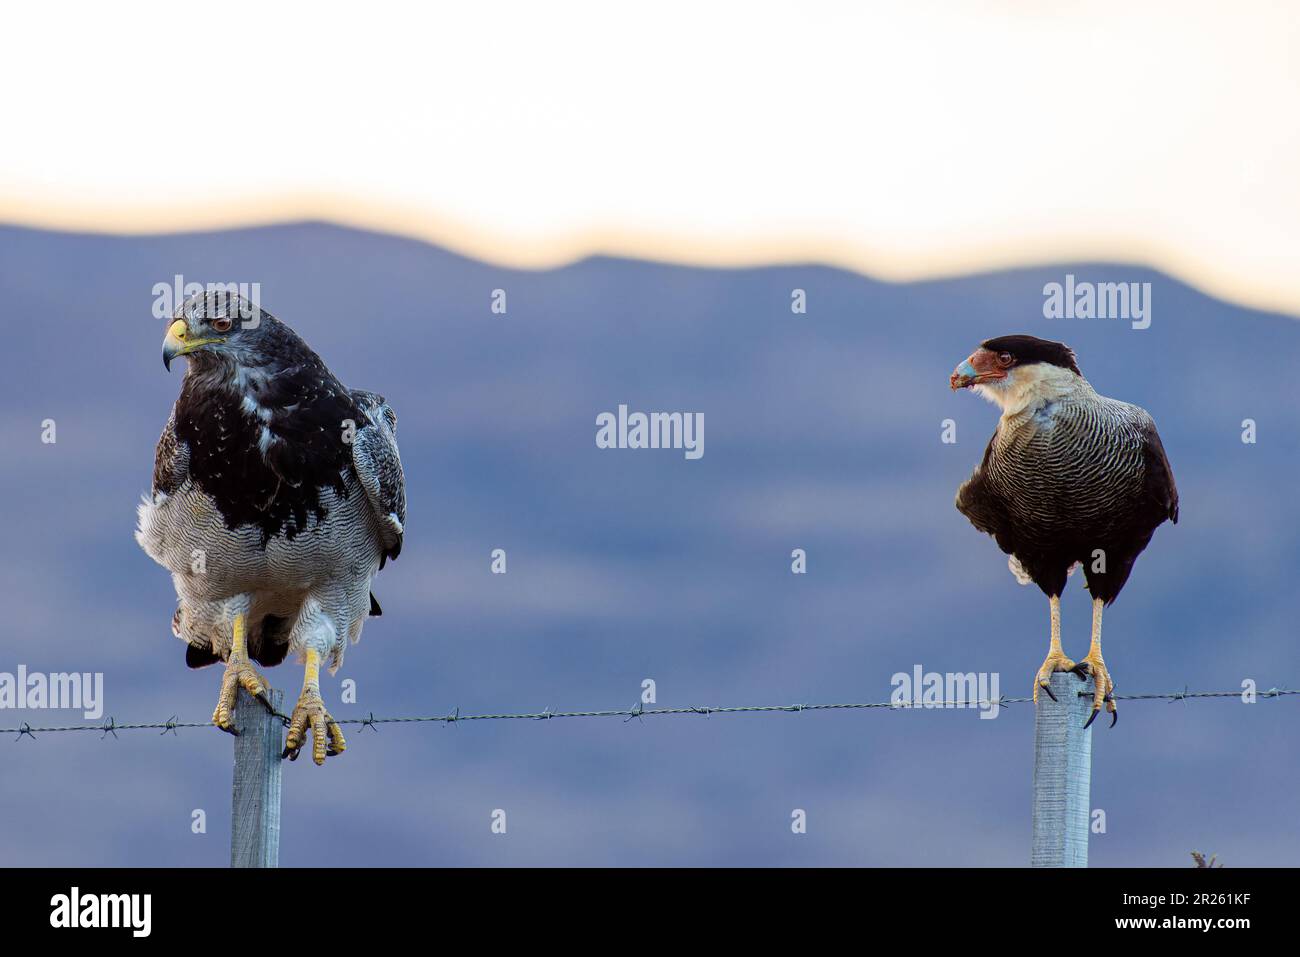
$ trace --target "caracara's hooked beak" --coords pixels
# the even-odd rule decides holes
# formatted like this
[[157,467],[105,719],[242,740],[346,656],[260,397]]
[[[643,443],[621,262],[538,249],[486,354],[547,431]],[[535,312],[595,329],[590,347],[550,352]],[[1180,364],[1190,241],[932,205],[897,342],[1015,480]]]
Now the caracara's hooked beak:
[[169,371],[171,362],[175,357],[188,355],[208,343],[221,341],[217,338],[190,338],[186,322],[181,319],[177,319],[169,327],[163,345],[162,355],[165,368]]
[[999,366],[996,354],[987,349],[980,348],[956,367],[950,378],[950,388],[955,390],[999,379],[1006,379],[1007,372]]

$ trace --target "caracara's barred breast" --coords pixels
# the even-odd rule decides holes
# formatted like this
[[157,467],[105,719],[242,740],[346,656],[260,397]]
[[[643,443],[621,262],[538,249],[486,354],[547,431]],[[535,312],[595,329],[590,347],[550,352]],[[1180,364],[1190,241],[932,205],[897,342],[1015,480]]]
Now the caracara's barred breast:
[[1011,504],[1006,517],[1015,525],[1016,537],[1027,544],[1051,547],[1064,535],[1073,538],[1080,535],[1105,537],[1110,530],[1127,525],[1140,505],[1144,483],[1145,433],[1151,426],[1150,417],[1139,407],[1096,395],[1067,397],[1004,420],[994,437],[983,470],[989,491]]
[[1178,497],[1171,470],[1151,417],[1142,408],[1101,396],[1081,380],[1070,392],[1003,416],[980,465],[958,491],[955,505],[977,529],[993,536],[1000,548],[1011,557],[1010,565],[1017,578],[1032,580],[1048,595],[1059,595],[1072,564],[1083,563],[1091,595],[1111,603],[1123,587],[1137,558],[1161,522],[1178,519]]
[[953,389],[970,387],[999,406],[1003,412],[980,464],[958,490],[955,505],[976,529],[992,536],[1008,558],[1008,567],[1023,585],[1033,581],[1048,597],[1060,596],[1072,567],[1082,564],[1087,588],[1095,600],[1112,603],[1127,582],[1135,562],[1161,523],[1178,520],[1179,502],[1172,470],[1151,416],[1140,407],[1099,395],[1081,374],[1073,352],[1065,345],[1022,334],[986,340],[949,378]]

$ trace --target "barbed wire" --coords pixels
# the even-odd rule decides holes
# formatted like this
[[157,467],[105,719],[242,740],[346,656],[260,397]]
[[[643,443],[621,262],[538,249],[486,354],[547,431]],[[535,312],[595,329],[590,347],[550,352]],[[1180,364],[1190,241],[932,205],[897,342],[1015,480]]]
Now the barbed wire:
[[[337,725],[354,725],[378,731],[378,725],[423,723],[448,725],[474,721],[537,721],[567,718],[622,718],[626,723],[634,719],[675,715],[703,715],[753,713],[799,713],[807,711],[989,709],[1033,702],[1033,697],[999,697],[990,699],[837,703],[807,703],[786,705],[647,707],[641,702],[629,709],[558,711],[548,708],[540,712],[517,712],[461,714],[459,709],[440,715],[377,717],[371,712],[364,718],[334,718]],[[211,721],[178,721],[174,715],[166,721],[118,724],[112,716],[98,724],[37,727],[25,722],[17,727],[0,729],[0,735],[15,734],[14,740],[35,739],[36,734],[99,731],[103,740],[119,731],[158,730],[163,735],[185,728],[215,728]],[[1214,698],[1244,698],[1244,690],[1214,691],[1193,691],[1186,689],[1176,692],[1125,694],[1113,695],[1116,701],[1145,701],[1154,700],[1179,701]],[[1257,699],[1300,695],[1300,689],[1275,689],[1253,692]],[[291,718],[267,705],[268,710],[287,726]],[[1080,696],[1092,696],[1081,690]]]

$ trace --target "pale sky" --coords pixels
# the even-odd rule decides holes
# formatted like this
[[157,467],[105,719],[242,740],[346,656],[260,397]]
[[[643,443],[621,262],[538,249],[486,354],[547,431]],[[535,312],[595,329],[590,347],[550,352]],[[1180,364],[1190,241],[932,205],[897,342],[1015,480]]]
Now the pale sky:
[[545,267],[596,251],[708,265],[820,260],[890,279],[941,276],[1018,264],[1105,258],[1153,265],[1223,298],[1300,314],[1300,5],[1288,3],[995,2],[831,3],[642,3],[276,4],[183,4],[29,4],[2,14],[5,54],[0,60],[0,221],[58,228],[151,233],[316,217],[419,237],[495,263]]

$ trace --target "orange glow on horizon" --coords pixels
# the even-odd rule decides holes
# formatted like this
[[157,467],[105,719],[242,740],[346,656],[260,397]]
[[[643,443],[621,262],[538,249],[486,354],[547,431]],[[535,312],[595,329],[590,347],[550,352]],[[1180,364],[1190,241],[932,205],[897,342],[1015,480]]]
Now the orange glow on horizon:
[[1300,280],[1275,285],[1244,284],[1228,270],[1217,270],[1213,263],[1128,236],[1098,237],[1088,241],[1066,235],[1043,235],[974,244],[954,240],[922,250],[884,249],[819,235],[812,228],[782,230],[780,239],[745,235],[708,235],[609,227],[573,230],[537,239],[483,229],[397,205],[309,195],[251,198],[243,202],[214,202],[182,209],[121,204],[52,204],[0,196],[0,223],[33,229],[129,236],[160,235],[231,230],[316,221],[425,242],[463,256],[505,268],[545,271],[593,256],[607,256],[706,268],[743,268],[790,264],[826,265],[884,281],[904,283],[1029,267],[1105,263],[1152,268],[1216,298],[1256,309],[1300,317]]

